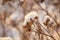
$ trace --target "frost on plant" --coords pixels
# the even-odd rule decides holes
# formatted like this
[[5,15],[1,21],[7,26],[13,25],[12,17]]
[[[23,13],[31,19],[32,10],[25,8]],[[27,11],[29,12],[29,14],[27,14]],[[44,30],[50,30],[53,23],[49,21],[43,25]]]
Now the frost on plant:
[[0,40],[60,40],[60,0],[0,0]]

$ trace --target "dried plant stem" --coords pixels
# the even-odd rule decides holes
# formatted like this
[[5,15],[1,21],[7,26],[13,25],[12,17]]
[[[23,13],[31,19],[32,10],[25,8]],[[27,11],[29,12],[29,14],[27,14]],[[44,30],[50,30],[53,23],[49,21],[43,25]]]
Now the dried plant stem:
[[[37,22],[38,24],[37,27],[38,27],[38,31],[36,28],[37,32],[35,30],[36,33],[45,35],[50,37],[54,39],[55,40],[56,40],[52,35],[48,32],[48,28],[47,31],[43,26],[43,25],[40,24],[41,23]],[[41,30],[40,27],[42,27],[49,33],[47,34],[49,34],[51,35],[44,34]],[[39,25],[40,25],[42,26],[38,26]],[[40,35],[39,34],[39,36],[40,36]]]
[[[45,11],[47,14],[48,15],[56,22],[58,28],[59,25],[60,26],[57,22],[55,18],[54,18],[49,14],[47,10],[46,10],[41,7],[41,10]],[[56,31],[58,35],[60,38],[60,35],[55,29],[55,33]],[[54,30],[53,27],[52,29]],[[41,24],[41,26],[42,26],[42,25]]]
[[55,30],[51,27],[50,28],[52,29],[57,33],[60,38],[60,34]]
[[39,31],[39,32],[33,30],[33,32],[34,32],[45,35],[52,38],[52,39],[56,40],[54,37],[43,33]]
[[[60,26],[57,22],[56,19],[51,16],[48,12],[49,11],[47,11],[43,9],[41,10],[44,10],[47,14],[48,15],[56,22],[58,28],[58,26]],[[60,34],[55,30],[55,31],[58,35],[60,38]],[[52,29],[54,30],[53,27]]]

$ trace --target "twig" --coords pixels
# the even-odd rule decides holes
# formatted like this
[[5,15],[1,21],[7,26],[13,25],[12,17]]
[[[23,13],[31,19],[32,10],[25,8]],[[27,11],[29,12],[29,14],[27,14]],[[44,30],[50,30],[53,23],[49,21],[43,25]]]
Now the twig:
[[[56,18],[54,18],[49,14],[47,10],[46,10],[41,7],[41,9],[45,11],[47,14],[48,15],[57,23],[57,27],[60,26],[55,19]],[[56,31],[58,35],[60,38],[60,34],[55,30],[55,33]],[[53,27],[52,29],[54,30]]]
[[[54,18],[48,13],[49,12],[43,9],[41,10],[44,10],[47,14],[48,15],[57,23],[57,27],[60,26],[55,19],[56,18]],[[60,34],[55,30],[55,33],[56,31],[58,35],[60,38]],[[52,29],[54,30],[53,27]]]
[[55,40],[56,40],[54,37],[43,33],[39,31],[39,32],[33,30],[33,32],[39,33],[50,37]]
[[[44,35],[48,36],[54,39],[54,40],[57,40],[51,34],[50,35],[48,35],[41,32],[40,26],[38,26],[38,25],[41,25],[48,33],[49,34],[48,29],[45,29],[42,24],[41,24],[38,22],[36,24],[38,23],[37,27],[38,27],[38,30],[36,29],[38,34],[40,33],[40,34],[44,34]],[[36,31],[35,31],[36,32]],[[51,35],[51,36],[50,36]]]

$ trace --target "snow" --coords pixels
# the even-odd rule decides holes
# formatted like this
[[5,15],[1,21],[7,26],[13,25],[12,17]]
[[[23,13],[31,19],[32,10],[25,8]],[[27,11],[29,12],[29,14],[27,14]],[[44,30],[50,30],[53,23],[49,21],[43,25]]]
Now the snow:
[[25,20],[23,24],[27,25],[26,24],[27,22],[31,22],[31,20],[29,19],[35,20],[35,17],[38,17],[38,15],[36,11],[31,11],[33,12],[28,12],[30,13],[25,16]]

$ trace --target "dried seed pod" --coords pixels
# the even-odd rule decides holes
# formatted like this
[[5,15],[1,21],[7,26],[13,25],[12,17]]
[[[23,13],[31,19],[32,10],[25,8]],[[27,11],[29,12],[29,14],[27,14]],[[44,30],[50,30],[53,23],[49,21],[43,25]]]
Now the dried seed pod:
[[33,11],[31,12],[25,16],[25,20],[23,24],[28,23],[26,22],[30,23],[36,20],[35,17],[38,18],[38,15],[36,11]]
[[25,19],[23,25],[24,32],[31,32],[31,26],[35,21],[38,17],[38,15],[36,11],[33,11],[31,12],[25,16]]
[[[52,27],[53,29],[57,28],[57,24],[56,23],[52,18],[47,15],[47,16],[44,17],[46,27],[47,26],[49,27],[47,28]],[[47,20],[48,17],[49,20]]]

